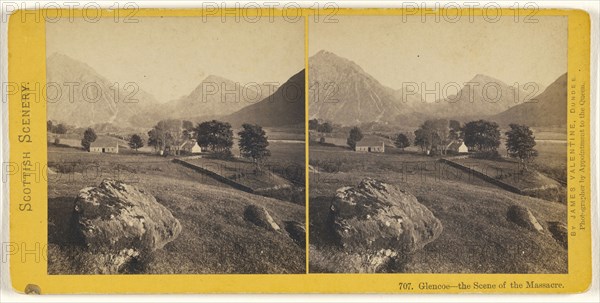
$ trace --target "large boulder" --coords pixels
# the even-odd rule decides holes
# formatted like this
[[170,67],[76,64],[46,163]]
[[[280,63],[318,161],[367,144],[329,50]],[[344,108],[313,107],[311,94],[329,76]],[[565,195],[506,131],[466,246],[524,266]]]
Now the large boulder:
[[105,266],[110,269],[100,271],[116,272],[121,265],[126,263],[129,259],[141,257],[161,248],[166,244],[175,239],[181,231],[181,225],[168,209],[156,201],[155,197],[131,185],[111,179],[102,181],[98,187],[87,187],[80,191],[75,202],[73,217],[76,232],[91,253],[101,254],[112,263]]
[[269,213],[264,207],[255,205],[250,205],[245,208],[244,214],[244,219],[256,225],[264,228],[268,230],[276,231],[280,231],[280,227],[273,219]]
[[377,271],[382,266],[393,258],[403,257],[416,251],[438,238],[443,229],[442,224],[427,207],[419,203],[415,196],[393,186],[367,177],[356,187],[344,187],[337,190],[335,199],[330,208],[327,223],[339,244],[350,254],[356,253],[370,262],[360,262],[369,268],[358,268],[357,271]]
[[520,226],[529,230],[533,231],[542,232],[543,228],[541,225],[529,209],[523,206],[517,205],[513,205],[509,207],[507,214],[507,219]]

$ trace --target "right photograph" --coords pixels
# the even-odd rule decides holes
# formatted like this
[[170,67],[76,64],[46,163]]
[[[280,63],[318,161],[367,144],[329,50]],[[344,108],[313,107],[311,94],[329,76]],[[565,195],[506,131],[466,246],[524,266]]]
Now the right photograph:
[[567,74],[567,44],[568,18],[564,16],[539,16],[531,18],[476,16],[453,16],[451,21],[440,16],[336,16],[335,23],[312,20],[309,26],[309,238],[310,273],[568,273],[567,208],[566,201],[567,169],[567,94],[570,80]]

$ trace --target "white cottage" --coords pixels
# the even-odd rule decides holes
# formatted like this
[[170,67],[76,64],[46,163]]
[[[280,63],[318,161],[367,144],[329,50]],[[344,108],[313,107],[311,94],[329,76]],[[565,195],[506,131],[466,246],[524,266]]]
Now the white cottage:
[[448,144],[448,145],[446,149],[447,153],[461,154],[465,154],[468,153],[468,148],[462,140],[455,140]]
[[356,143],[355,150],[355,151],[360,152],[367,152],[384,153],[385,151],[385,143],[381,140],[373,138],[364,138],[364,139]]
[[96,141],[92,142],[90,146],[89,152],[98,153],[119,153],[119,147],[117,139],[109,138],[97,138]]
[[197,140],[190,139],[192,140],[187,140],[181,144],[180,149],[180,153],[189,154],[198,154],[202,152],[202,149],[196,141]]

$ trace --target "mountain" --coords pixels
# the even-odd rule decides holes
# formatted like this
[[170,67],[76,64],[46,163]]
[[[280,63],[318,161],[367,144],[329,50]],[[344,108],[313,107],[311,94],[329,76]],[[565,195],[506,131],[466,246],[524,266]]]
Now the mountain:
[[414,111],[418,108],[420,97],[412,96],[410,100],[400,100],[397,92],[390,88],[384,86],[355,63],[347,59],[338,56],[330,52],[322,50],[309,58],[309,115],[311,119],[316,118],[325,120],[344,125],[353,125],[368,122],[381,122],[392,121],[397,115]]
[[223,118],[223,120],[230,122],[234,127],[238,127],[243,123],[251,123],[260,125],[264,127],[287,126],[301,124],[303,125],[305,120],[305,70],[302,70],[293,76],[282,85],[271,95],[265,98],[259,102],[245,107],[238,111]]
[[[433,102],[427,102],[421,97],[426,93],[420,91],[404,97],[401,90],[395,90],[383,85],[352,61],[323,50],[309,58],[310,107],[309,114],[311,119],[316,118],[344,125],[355,125],[374,122],[390,123],[408,125],[419,125],[424,119],[439,118],[455,119],[461,121],[483,118],[496,115],[528,100],[541,91],[540,84],[512,86],[498,79],[478,73],[469,82],[448,86],[442,83],[435,89],[439,99]],[[444,96],[442,95],[457,90],[456,94]]]
[[47,58],[47,76],[48,90],[47,119],[63,122],[75,126],[87,126],[100,123],[112,123],[124,126],[136,125],[142,122],[140,118],[134,119],[137,113],[146,109],[155,107],[158,103],[153,96],[131,84],[114,82],[101,75],[85,63],[73,59],[63,54],[55,53]]
[[[525,91],[521,86],[516,88],[507,84],[500,80],[483,74],[478,74],[466,83],[459,83],[463,87],[457,93],[431,103],[428,108],[431,115],[438,117],[452,118],[460,120],[463,118],[481,118],[497,114],[507,110],[512,107],[523,102],[532,90]],[[444,92],[444,88],[440,87],[441,92]]]
[[268,87],[256,84],[248,84],[236,82],[219,76],[211,75],[206,78],[189,94],[177,100],[172,101],[166,104],[162,113],[168,113],[170,118],[212,117],[210,118],[218,117],[230,114],[269,96],[271,91]]
[[513,107],[505,111],[490,118],[490,119],[504,126],[513,123],[525,124],[531,126],[562,126],[567,124],[567,74],[565,73],[556,80],[550,85],[540,94],[530,101]]

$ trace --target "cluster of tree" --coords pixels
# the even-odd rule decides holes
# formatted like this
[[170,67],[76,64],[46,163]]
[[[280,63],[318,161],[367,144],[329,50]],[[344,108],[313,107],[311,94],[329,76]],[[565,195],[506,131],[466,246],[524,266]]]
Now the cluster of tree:
[[420,147],[422,151],[433,152],[437,152],[441,154],[446,154],[449,143],[461,137],[462,133],[459,121],[440,119],[434,119],[432,120],[426,120],[414,133],[415,137],[414,141],[414,145]]
[[[184,122],[176,119],[160,120],[148,133],[148,146],[152,146],[157,151],[164,153],[165,155],[170,153],[175,154],[179,154],[181,144],[190,137],[189,132],[192,131],[188,128],[184,128]],[[189,123],[185,123],[185,126],[193,128],[193,124]],[[183,131],[187,131],[187,133]]]
[[62,123],[60,123],[55,125],[53,121],[49,120],[47,122],[47,131],[57,134],[63,134],[67,133],[68,129],[68,126]]
[[[159,151],[165,151],[168,153],[179,154],[179,148],[186,140],[195,139],[200,146],[211,151],[217,155],[227,158],[232,156],[231,150],[234,142],[233,130],[231,124],[223,121],[213,120],[202,122],[194,127],[193,123],[189,121],[173,120],[162,120],[148,132],[148,145],[153,147]],[[243,124],[242,129],[238,134],[240,136],[239,147],[242,156],[252,159],[255,163],[259,164],[261,160],[270,155],[268,139],[264,130],[259,125]],[[143,146],[143,141],[136,139],[135,146]],[[132,141],[138,135],[133,135],[130,141],[130,146],[132,146]]]
[[195,129],[196,138],[199,145],[204,147],[208,147],[214,152],[225,154],[231,154],[231,149],[233,145],[233,131],[230,123],[214,120],[199,123]]
[[[498,124],[494,122],[483,120],[470,121],[462,126],[459,121],[451,120],[437,119],[439,120],[426,120],[415,132],[415,139],[414,144],[421,147],[422,150],[433,151],[437,151],[445,155],[448,144],[455,140],[464,140],[465,144],[470,150],[483,153],[487,153],[491,152],[497,154],[497,150],[501,142],[501,132]],[[506,143],[507,149],[509,156],[520,159],[524,164],[529,160],[536,157],[538,154],[534,148],[535,144],[535,138],[531,129],[527,125],[510,124],[510,130],[505,133],[507,138]]]
[[329,133],[333,132],[333,125],[328,122],[320,123],[319,120],[315,119],[311,119],[310,121],[309,119],[309,130],[316,130],[317,132],[324,133]]
[[464,143],[472,150],[483,152],[496,151],[500,144],[500,130],[497,123],[484,120],[479,120],[466,123],[463,128],[464,130]]

